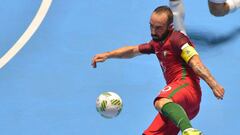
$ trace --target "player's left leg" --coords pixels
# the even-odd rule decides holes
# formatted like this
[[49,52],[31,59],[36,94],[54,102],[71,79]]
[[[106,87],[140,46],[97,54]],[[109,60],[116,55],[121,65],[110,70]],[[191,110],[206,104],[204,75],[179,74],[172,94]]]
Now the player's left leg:
[[240,0],[208,0],[209,9],[211,14],[215,16],[222,16],[226,15],[231,12],[235,11],[236,9],[240,8]]
[[179,127],[182,132],[187,129],[190,128],[192,128],[192,126],[188,117],[184,109],[178,104],[174,103],[171,99],[165,98],[161,98],[155,101],[155,108],[160,112],[166,117],[170,120],[178,127]]
[[[186,112],[185,111],[182,106],[178,104],[173,102],[171,99],[165,98],[160,98],[162,99],[157,99],[155,102],[155,106],[158,111],[169,120],[173,122],[176,127],[179,127],[182,132],[182,135],[202,135],[202,132],[196,129],[192,128],[192,126]],[[190,118],[193,118],[198,112],[198,110],[194,110],[196,111],[192,112],[189,114]],[[167,135],[169,135],[168,133]]]
[[201,131],[194,129],[194,131],[189,129],[193,129],[189,119],[191,119],[196,116],[199,110],[199,104],[201,96],[201,93],[199,89],[194,90],[196,89],[191,85],[191,83],[183,81],[176,81],[166,86],[160,93],[154,101],[155,108],[164,116],[169,120],[173,122],[175,126],[177,126],[185,134],[187,130],[188,132],[186,133],[192,133],[188,135],[194,135],[194,133],[199,133],[195,135],[201,135]]

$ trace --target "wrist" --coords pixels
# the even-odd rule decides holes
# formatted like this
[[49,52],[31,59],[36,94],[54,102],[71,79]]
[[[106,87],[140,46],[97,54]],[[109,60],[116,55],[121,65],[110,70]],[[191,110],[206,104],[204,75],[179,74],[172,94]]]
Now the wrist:
[[217,86],[217,82],[215,81],[214,81],[210,83],[210,87],[213,88]]
[[105,55],[107,59],[110,58],[111,58],[111,52],[106,52]]

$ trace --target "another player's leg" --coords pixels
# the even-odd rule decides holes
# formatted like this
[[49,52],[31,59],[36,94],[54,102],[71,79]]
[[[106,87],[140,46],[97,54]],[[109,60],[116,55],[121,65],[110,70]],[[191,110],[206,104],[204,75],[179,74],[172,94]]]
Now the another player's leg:
[[170,120],[178,127],[179,127],[182,132],[183,135],[202,135],[201,131],[200,131],[196,129],[192,128],[192,126],[188,117],[184,109],[178,104],[174,103],[171,99],[165,98],[160,98],[155,101],[155,108],[160,112],[166,117]]
[[184,24],[184,18],[185,14],[184,9],[184,5],[182,0],[170,0],[170,1],[169,5],[173,13],[174,17],[174,26],[175,30],[180,31],[186,35],[186,30]]
[[236,9],[240,8],[240,0],[208,0],[209,9],[211,14],[215,16],[222,16],[226,15],[231,12],[235,11]]

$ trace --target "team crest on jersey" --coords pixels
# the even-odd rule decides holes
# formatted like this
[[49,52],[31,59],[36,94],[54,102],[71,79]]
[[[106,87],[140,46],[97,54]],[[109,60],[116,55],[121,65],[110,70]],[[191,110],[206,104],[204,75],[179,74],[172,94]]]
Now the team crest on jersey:
[[168,53],[168,51],[164,50],[163,53],[164,58],[166,58],[166,57]]

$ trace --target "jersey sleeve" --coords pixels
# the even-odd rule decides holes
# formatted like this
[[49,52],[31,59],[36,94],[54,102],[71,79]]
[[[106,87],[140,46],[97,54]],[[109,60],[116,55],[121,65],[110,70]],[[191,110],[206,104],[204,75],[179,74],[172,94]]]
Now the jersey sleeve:
[[186,36],[180,32],[176,32],[171,40],[171,42],[177,54],[177,55],[181,56],[182,60],[183,59],[187,64],[191,58],[195,55],[198,55],[197,50],[196,52],[195,47],[194,45],[187,36]]
[[155,53],[153,45],[152,46],[151,42],[147,43],[141,44],[137,47],[139,48],[139,52],[143,54],[150,54]]

